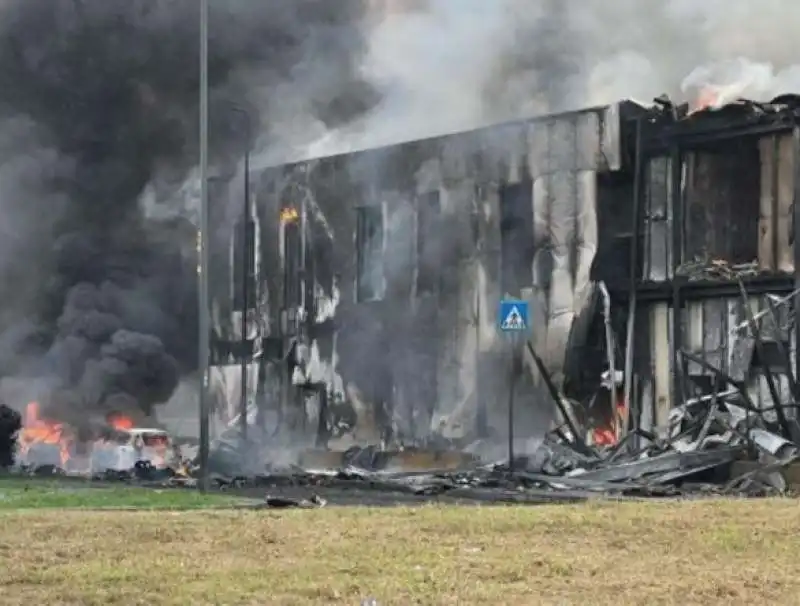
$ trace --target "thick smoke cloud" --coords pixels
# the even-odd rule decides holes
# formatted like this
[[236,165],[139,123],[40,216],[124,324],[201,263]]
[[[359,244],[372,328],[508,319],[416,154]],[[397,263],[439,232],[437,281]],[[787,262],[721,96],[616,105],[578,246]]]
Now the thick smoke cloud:
[[[0,334],[0,374],[45,379],[58,414],[103,413],[135,402],[144,412],[171,391],[179,375],[191,369],[196,357],[196,318],[193,229],[176,221],[159,220],[140,203],[149,185],[170,193],[197,163],[197,0],[0,0]],[[646,100],[660,93],[685,94],[709,81],[725,87],[746,73],[744,93],[761,98],[798,88],[800,43],[793,26],[800,21],[800,5],[790,0],[670,0],[662,1],[612,0],[211,0],[211,136],[214,160],[222,160],[242,149],[243,131],[230,111],[234,104],[248,111],[261,138],[261,164],[369,147],[475,127],[502,120],[632,97]]]
[[[647,102],[661,93],[692,95],[684,81],[697,67],[707,66],[705,78],[714,83],[740,76],[753,83],[742,92],[763,100],[800,87],[800,41],[794,29],[800,21],[800,4],[789,0],[575,0],[372,0],[373,16],[368,37],[368,50],[360,67],[364,76],[381,94],[381,103],[343,128],[329,131],[302,115],[302,105],[292,106],[292,137],[294,157],[313,157],[473,128],[500,121],[634,98]],[[286,156],[286,149],[267,146],[262,163],[273,164]]]
[[[112,412],[150,412],[152,405],[169,398],[181,374],[194,368],[196,357],[196,315],[194,233],[189,227],[152,220],[138,203],[145,188],[166,174],[182,176],[197,163],[198,117],[198,2],[194,0],[4,0],[0,2],[0,283],[5,300],[0,305],[0,372],[4,376],[28,376],[47,386],[43,404],[50,415],[77,421]],[[359,0],[223,0],[211,2],[210,79],[212,156],[217,160],[242,147],[242,129],[231,116],[233,104],[248,111],[257,124],[279,113],[281,82],[305,82],[305,110],[330,129],[363,110],[371,95],[352,71],[353,61],[359,52],[358,20],[363,10]]]

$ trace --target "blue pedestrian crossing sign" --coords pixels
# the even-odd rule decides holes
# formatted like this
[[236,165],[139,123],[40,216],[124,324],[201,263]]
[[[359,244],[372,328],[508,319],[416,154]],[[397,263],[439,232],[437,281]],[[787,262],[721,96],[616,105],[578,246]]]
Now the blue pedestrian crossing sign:
[[501,301],[499,309],[498,320],[500,330],[504,332],[523,332],[528,330],[529,307],[527,301],[507,299]]

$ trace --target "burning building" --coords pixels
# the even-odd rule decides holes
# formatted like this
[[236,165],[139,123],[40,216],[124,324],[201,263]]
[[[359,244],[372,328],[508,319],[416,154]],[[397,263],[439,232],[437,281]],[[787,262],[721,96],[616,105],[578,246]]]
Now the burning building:
[[[496,330],[496,309],[502,296],[523,297],[531,303],[532,332],[514,430],[519,437],[539,438],[559,421],[545,383],[553,383],[569,405],[563,412],[591,434],[592,426],[612,423],[616,439],[631,429],[666,432],[672,411],[682,402],[726,389],[738,390],[755,407],[770,411],[789,437],[796,435],[795,413],[788,408],[796,393],[795,249],[800,102],[789,95],[768,103],[738,101],[725,105],[677,106],[664,99],[650,105],[630,102],[275,167],[255,175],[249,220],[222,244],[248,252],[216,267],[214,343],[218,359],[232,364],[243,352],[252,362],[249,388],[263,419],[275,419],[279,434],[327,441],[339,422],[336,411],[349,410],[355,441],[499,441],[506,432],[509,352]],[[597,396],[612,391],[620,413],[598,411],[612,402]],[[241,340],[242,310],[249,317],[247,339]],[[539,352],[547,382],[532,356]],[[251,299],[229,295],[247,291]]]
[[[289,421],[306,399],[327,401],[312,407],[311,433],[320,428],[319,410],[332,410],[337,402],[349,404],[359,419],[355,433],[365,440],[392,439],[416,441],[437,438],[461,441],[502,435],[506,424],[503,394],[508,385],[508,348],[496,337],[496,303],[505,294],[528,298],[535,313],[534,345],[559,383],[564,383],[572,326],[593,299],[593,267],[598,251],[598,212],[603,200],[633,181],[623,156],[622,117],[634,109],[630,103],[616,105],[266,169],[258,178],[252,215],[264,237],[250,250],[262,268],[279,267],[281,272],[240,271],[234,262],[216,282],[224,292],[217,292],[212,308],[232,311],[219,314],[214,335],[238,335],[242,298],[228,296],[243,291],[241,279],[250,279],[248,314],[255,319],[251,335],[260,330],[260,357],[284,385],[279,417],[301,427],[305,416]],[[528,359],[527,401],[516,420],[523,435],[536,436],[554,421],[550,401],[541,394],[534,363]],[[214,339],[222,353],[232,350],[236,339]],[[243,248],[244,237],[234,229],[233,249]],[[336,424],[330,416],[322,425]]]

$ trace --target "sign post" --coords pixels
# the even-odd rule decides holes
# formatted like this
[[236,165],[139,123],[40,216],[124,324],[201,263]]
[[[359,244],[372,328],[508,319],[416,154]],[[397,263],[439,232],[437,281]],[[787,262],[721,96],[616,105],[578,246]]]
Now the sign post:
[[503,299],[500,303],[498,317],[498,329],[507,336],[510,342],[512,350],[508,403],[508,448],[509,470],[514,471],[514,397],[517,380],[521,371],[521,347],[524,342],[524,335],[528,330],[529,306],[527,301],[515,299]]

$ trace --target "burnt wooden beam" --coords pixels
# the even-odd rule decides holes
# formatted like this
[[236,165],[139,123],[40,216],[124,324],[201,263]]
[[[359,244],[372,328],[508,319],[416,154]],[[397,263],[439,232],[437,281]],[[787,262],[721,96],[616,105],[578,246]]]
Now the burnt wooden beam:
[[632,222],[632,232],[630,250],[629,281],[629,292],[626,342],[623,379],[624,383],[623,387],[626,410],[624,421],[624,428],[627,433],[630,415],[634,414],[635,426],[639,424],[639,409],[638,402],[633,403],[633,384],[634,334],[637,305],[637,287],[640,276],[637,275],[638,267],[640,220],[642,200],[642,180],[643,166],[641,148],[642,131],[641,118],[636,121],[636,134],[635,147]]
[[672,146],[670,155],[671,211],[670,223],[671,239],[671,269],[670,276],[672,284],[672,324],[670,348],[670,356],[673,372],[672,401],[673,407],[684,400],[684,379],[679,352],[682,346],[682,320],[681,316],[682,302],[681,290],[682,282],[675,277],[682,258],[684,221],[683,216],[683,155],[681,147],[677,143]]
[[[779,334],[776,340],[778,351],[782,358],[786,371],[791,393],[796,404],[798,392],[797,382],[791,362],[791,354]],[[774,326],[779,327],[779,318],[775,302],[769,296],[765,297],[768,308],[770,317]],[[791,333],[789,337],[791,340]]]
[[564,421],[572,434],[575,446],[579,446],[584,453],[588,449],[581,433],[564,405],[560,394],[542,360],[536,352],[530,342],[526,342],[527,349],[533,359],[550,394],[562,415]]
[[725,372],[698,356],[684,350],[680,350],[680,354],[688,360],[697,364],[738,391],[741,396],[747,411],[753,413],[761,415],[761,411],[755,405],[747,393],[747,389],[745,384],[735,379]]
[[765,375],[769,391],[774,403],[776,415],[780,426],[784,434],[787,439],[792,439],[793,433],[786,417],[783,405],[780,399],[780,395],[772,373],[765,361],[766,359],[760,328],[749,304],[748,294],[744,286],[740,282],[740,289],[744,310],[754,341],[755,348],[758,354],[761,367]]

